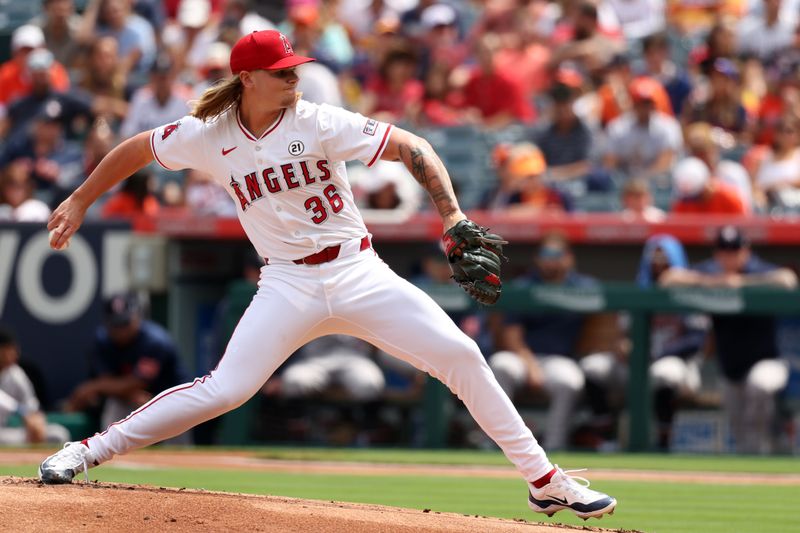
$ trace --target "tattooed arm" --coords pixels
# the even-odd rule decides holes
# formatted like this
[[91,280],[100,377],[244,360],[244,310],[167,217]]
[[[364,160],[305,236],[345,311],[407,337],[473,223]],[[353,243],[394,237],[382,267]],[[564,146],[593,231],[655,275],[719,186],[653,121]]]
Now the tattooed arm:
[[402,161],[414,177],[429,194],[443,220],[445,231],[461,220],[466,218],[460,209],[448,173],[441,160],[427,141],[401,128],[393,127],[388,144],[380,159],[391,161]]

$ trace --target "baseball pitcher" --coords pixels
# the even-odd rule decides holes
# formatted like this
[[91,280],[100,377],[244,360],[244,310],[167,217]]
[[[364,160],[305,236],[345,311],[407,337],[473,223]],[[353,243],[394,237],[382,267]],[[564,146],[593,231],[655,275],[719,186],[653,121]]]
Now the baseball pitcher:
[[41,463],[38,476],[44,483],[69,483],[77,473],[133,450],[170,438],[240,405],[250,398],[293,351],[322,335],[343,334],[358,337],[440,379],[459,396],[483,430],[498,444],[529,484],[528,506],[548,515],[565,508],[586,519],[613,512],[617,500],[587,487],[551,462],[496,381],[476,344],[422,291],[394,273],[372,250],[368,231],[354,203],[344,162],[358,159],[369,167],[379,160],[402,161],[432,199],[444,222],[444,248],[457,282],[480,303],[493,304],[501,294],[500,265],[504,241],[468,220],[459,208],[446,168],[426,141],[402,129],[333,106],[312,104],[299,98],[295,67],[314,59],[296,55],[286,37],[277,31],[258,31],[242,37],[231,50],[230,65],[234,75],[204,93],[189,116],[128,139],[113,150],[79,188],[53,212],[49,222],[52,248],[60,249],[79,228],[88,207],[107,190],[153,160],[167,169],[199,168],[213,175],[236,202],[239,218],[248,237],[264,261],[258,291],[238,325],[218,366],[206,376],[167,390],[97,435],[70,444]]

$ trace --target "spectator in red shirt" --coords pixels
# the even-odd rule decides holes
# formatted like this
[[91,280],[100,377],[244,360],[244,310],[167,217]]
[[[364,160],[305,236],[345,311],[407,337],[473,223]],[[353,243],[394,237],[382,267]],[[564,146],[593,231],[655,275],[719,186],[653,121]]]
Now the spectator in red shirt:
[[474,108],[480,111],[485,127],[500,128],[514,122],[531,123],[535,118],[534,109],[526,99],[521,87],[512,81],[514,77],[501,70],[497,69],[495,63],[495,56],[500,46],[499,38],[493,34],[486,34],[480,40],[477,47],[477,56],[478,64],[471,74],[469,79],[464,87],[464,107],[469,108]]
[[422,111],[418,119],[421,124],[437,126],[453,126],[470,122],[469,118],[459,106],[459,96],[454,89],[450,81],[451,71],[445,64],[434,64],[429,68],[425,78],[425,92],[422,105]]
[[544,93],[551,85],[551,60],[553,48],[552,44],[547,36],[543,35],[547,30],[541,26],[548,24],[546,3],[538,0],[520,8],[517,20],[518,28],[514,31],[501,36],[503,45],[496,55],[495,60],[498,69],[508,73],[516,83],[518,83],[526,95],[534,95]]
[[367,82],[366,88],[364,114],[371,116],[379,116],[382,121],[396,122],[405,118],[415,117],[418,113],[421,105],[424,92],[424,85],[414,77],[416,69],[416,57],[411,51],[403,49],[395,49],[386,55],[380,65],[378,75]]
[[787,115],[800,115],[800,64],[779,64],[769,70],[768,83],[766,93],[759,101],[757,116],[758,127],[754,145],[772,145],[775,139],[776,128],[781,118]]
[[671,213],[720,214],[749,214],[744,202],[735,187],[711,176],[708,166],[700,159],[693,157],[689,157],[678,163],[673,170],[673,188],[678,199],[672,206]]
[[736,161],[722,157],[721,150],[736,145],[733,136],[721,129],[704,122],[696,122],[688,126],[685,130],[685,135],[687,154],[703,161],[708,167],[712,175],[722,181],[734,186],[743,200],[747,209],[752,209],[754,192],[751,177],[747,170]]

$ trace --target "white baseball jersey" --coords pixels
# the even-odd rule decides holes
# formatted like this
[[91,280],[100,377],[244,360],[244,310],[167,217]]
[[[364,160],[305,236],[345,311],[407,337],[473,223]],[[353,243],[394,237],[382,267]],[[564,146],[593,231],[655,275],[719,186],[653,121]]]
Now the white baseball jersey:
[[258,139],[244,127],[236,110],[230,110],[214,120],[205,122],[190,116],[155,129],[151,135],[151,147],[157,163],[169,170],[192,168],[210,172],[237,202],[239,219],[249,239],[261,256],[289,260],[299,259],[336,244],[366,235],[367,229],[356,207],[346,173],[345,161],[357,159],[370,166],[378,160],[387,144],[392,126],[337,107],[313,104],[302,100],[295,107],[283,110],[275,122]]

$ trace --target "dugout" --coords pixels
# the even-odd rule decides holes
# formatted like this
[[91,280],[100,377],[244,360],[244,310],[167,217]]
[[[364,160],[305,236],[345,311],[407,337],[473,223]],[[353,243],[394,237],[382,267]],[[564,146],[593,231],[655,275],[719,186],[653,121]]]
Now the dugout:
[[[200,375],[213,367],[220,351],[212,341],[217,306],[230,282],[240,277],[243,260],[252,251],[237,220],[189,217],[183,212],[168,212],[156,219],[142,218],[126,223],[86,222],[67,254],[48,250],[46,229],[36,224],[0,223],[0,319],[16,328],[26,353],[45,371],[43,377],[52,408],[87,374],[86,351],[100,316],[99,301],[112,292],[132,288],[150,295],[152,318],[167,325],[176,338],[189,368]],[[670,310],[684,309],[668,294],[646,295],[628,285],[635,277],[643,240],[656,233],[670,233],[684,242],[693,261],[707,258],[718,226],[732,223],[744,228],[758,254],[769,261],[799,269],[800,224],[792,219],[673,216],[659,225],[631,221],[617,214],[586,214],[541,218],[515,218],[470,212],[472,218],[512,241],[506,252],[510,260],[503,272],[506,279],[528,266],[535,246],[543,234],[556,229],[570,237],[580,271],[593,275],[606,284],[602,298],[609,310],[638,308],[654,301]],[[417,215],[402,224],[368,223],[377,252],[403,276],[413,276],[422,255],[436,250],[432,245],[441,235],[441,224],[437,215],[429,213]],[[783,293],[764,298],[754,296],[758,310],[800,315],[799,294]],[[511,305],[533,310],[538,305],[530,295],[515,296],[507,290],[499,308]],[[440,413],[430,412],[426,445],[438,445],[443,439],[430,428],[441,427]],[[440,295],[442,305],[472,305],[459,290]],[[644,408],[631,424],[645,428],[649,411]],[[437,403],[436,389],[427,392],[433,406]],[[646,333],[636,329],[634,336],[646,340]],[[633,439],[630,446],[640,449],[643,444]],[[639,390],[628,397],[643,397]],[[749,295],[742,301],[751,306]]]
[[[706,293],[687,298],[678,291],[651,291],[646,294],[633,284],[641,255],[642,243],[651,235],[666,232],[683,241],[692,262],[708,258],[718,227],[733,223],[744,229],[758,254],[765,259],[798,270],[800,264],[798,223],[792,219],[749,218],[745,220],[724,216],[674,216],[659,225],[629,220],[618,214],[585,214],[531,218],[518,218],[470,212],[471,218],[512,242],[507,248],[509,262],[504,270],[506,279],[525,270],[542,235],[558,230],[570,238],[580,271],[600,279],[605,284],[601,293],[590,298],[585,295],[561,295],[567,303],[577,298],[596,303],[581,310],[595,315],[623,310],[632,311],[635,316],[632,332],[635,348],[632,358],[632,376],[628,399],[630,422],[628,447],[633,450],[647,449],[650,411],[647,392],[648,314],[653,312],[716,311],[721,302],[737,303],[726,312],[773,312],[784,315],[800,315],[800,294],[775,292],[738,294]],[[236,220],[197,220],[190,222],[183,218],[164,217],[158,220],[144,219],[135,222],[134,227],[143,234],[151,233],[169,236],[168,321],[189,352],[202,358],[197,327],[181,309],[202,309],[222,290],[219,282],[227,277],[236,277],[239,261],[250,248]],[[431,252],[441,233],[441,223],[434,213],[415,215],[403,224],[368,223],[376,249],[383,259],[402,275],[411,278],[417,273],[420,258]],[[444,414],[431,407],[442,404],[447,390],[426,390],[426,444],[435,446],[444,444]],[[551,295],[546,298],[507,290],[498,308],[518,311],[550,309],[565,305]],[[436,296],[443,307],[473,305],[458,289]],[[591,342],[605,343],[602,318]]]

